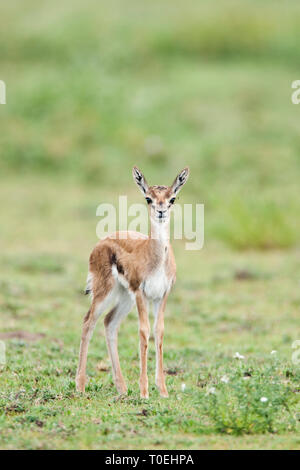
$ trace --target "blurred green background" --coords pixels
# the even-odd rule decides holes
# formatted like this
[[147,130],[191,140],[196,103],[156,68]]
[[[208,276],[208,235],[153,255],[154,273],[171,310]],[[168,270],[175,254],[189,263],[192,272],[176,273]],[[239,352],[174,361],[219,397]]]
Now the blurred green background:
[[[141,168],[151,184],[170,184],[179,170],[188,164],[192,174],[180,197],[180,202],[205,203],[205,244],[202,252],[185,252],[183,242],[174,243],[178,267],[178,282],[167,314],[166,363],[185,372],[169,376],[172,397],[183,380],[195,390],[195,370],[210,370],[207,381],[214,386],[215,367],[222,368],[236,350],[253,356],[279,349],[290,365],[291,341],[297,338],[299,319],[300,147],[299,120],[300,106],[291,104],[291,82],[299,78],[300,55],[299,40],[300,4],[298,0],[220,0],[216,2],[167,0],[58,1],[44,2],[11,0],[0,5],[0,79],[7,83],[7,105],[0,105],[0,193],[1,227],[0,327],[2,332],[27,331],[46,335],[39,343],[27,343],[21,333],[8,347],[8,369],[2,375],[2,386],[18,396],[9,407],[4,399],[2,424],[15,432],[2,434],[2,447],[83,447],[155,447],[157,433],[166,432],[158,447],[254,447],[253,441],[198,439],[200,431],[195,423],[183,428],[155,418],[145,434],[143,427],[127,441],[121,430],[130,428],[138,401],[126,403],[130,421],[122,422],[126,413],[119,403],[110,435],[101,424],[92,422],[91,416],[105,414],[106,400],[115,394],[110,375],[95,371],[97,362],[106,358],[104,338],[92,344],[89,373],[92,377],[89,400],[71,404],[67,395],[73,391],[81,322],[89,303],[81,294],[84,287],[89,253],[96,241],[96,208],[100,202],[117,202],[119,194],[128,194],[130,202],[143,202],[132,180],[131,167],[135,164]],[[121,356],[132,382],[138,379],[136,318],[130,316],[121,337]],[[197,416],[191,397],[169,405],[168,412],[183,415]],[[277,439],[255,440],[255,446],[297,446],[289,435]],[[226,356],[216,367],[218,351]],[[34,400],[41,395],[49,397],[37,404]],[[36,433],[42,421],[45,435]],[[55,402],[56,393],[67,402]],[[56,423],[55,408],[63,424]],[[52,429],[62,433],[54,440]],[[103,382],[104,392],[94,385]],[[136,371],[130,367],[135,357]],[[74,429],[74,413],[78,419]]]
[[151,182],[166,184],[183,165],[190,165],[192,177],[184,192],[188,198],[206,203],[206,240],[218,239],[236,248],[276,248],[291,246],[298,242],[300,205],[298,190],[300,172],[299,157],[299,108],[291,103],[291,82],[298,77],[300,55],[298,30],[300,14],[300,6],[298,1],[221,1],[217,3],[188,1],[129,2],[66,1],[43,4],[30,0],[22,4],[14,0],[1,6],[1,22],[0,43],[1,77],[7,83],[7,106],[1,106],[1,178],[18,178],[25,185],[29,178],[57,182],[59,192],[66,182],[89,189],[98,188],[99,199],[104,192],[133,192],[130,171],[132,164],[139,164]]

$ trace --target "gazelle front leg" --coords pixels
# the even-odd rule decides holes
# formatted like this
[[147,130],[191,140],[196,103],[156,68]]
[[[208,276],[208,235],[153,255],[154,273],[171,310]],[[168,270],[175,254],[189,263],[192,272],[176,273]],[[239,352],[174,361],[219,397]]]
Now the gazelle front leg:
[[150,328],[146,301],[141,291],[136,294],[136,302],[138,311],[139,319],[140,350],[140,394],[141,398],[149,398],[148,389],[147,363],[147,357],[148,343],[150,332]]
[[164,312],[166,304],[167,299],[167,295],[160,301],[154,302],[154,313],[155,317],[154,330],[155,341],[156,351],[156,384],[162,397],[168,397],[168,393],[165,382],[165,377],[163,367],[163,346],[164,324]]

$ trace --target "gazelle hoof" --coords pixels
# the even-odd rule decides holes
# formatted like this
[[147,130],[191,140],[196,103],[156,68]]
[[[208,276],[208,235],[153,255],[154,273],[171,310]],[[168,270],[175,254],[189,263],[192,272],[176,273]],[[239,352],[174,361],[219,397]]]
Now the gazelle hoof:
[[164,382],[162,383],[157,381],[156,384],[157,387],[159,391],[161,397],[168,398],[169,395],[165,384]]
[[123,384],[122,382],[118,382],[115,384],[116,386],[117,391],[120,397],[123,396],[127,395],[127,387],[124,381],[123,380]]
[[76,385],[76,390],[79,392],[84,393],[85,391],[86,378],[84,377],[79,377],[81,376],[75,378],[77,379],[75,381]]

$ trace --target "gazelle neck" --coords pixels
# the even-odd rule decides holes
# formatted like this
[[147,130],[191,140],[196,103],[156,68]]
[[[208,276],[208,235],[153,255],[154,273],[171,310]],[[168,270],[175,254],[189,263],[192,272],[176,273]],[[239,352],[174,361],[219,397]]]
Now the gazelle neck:
[[170,227],[170,221],[161,223],[154,221],[150,219],[151,224],[150,227],[150,239],[155,246],[156,248],[160,248],[162,250],[162,254],[166,252],[169,245]]

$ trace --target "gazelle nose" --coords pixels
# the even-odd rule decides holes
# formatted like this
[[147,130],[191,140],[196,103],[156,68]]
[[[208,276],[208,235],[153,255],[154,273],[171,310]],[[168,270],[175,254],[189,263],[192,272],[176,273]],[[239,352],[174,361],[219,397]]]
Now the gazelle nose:
[[157,213],[158,211],[160,218],[164,213],[168,212],[165,210],[158,210]]

